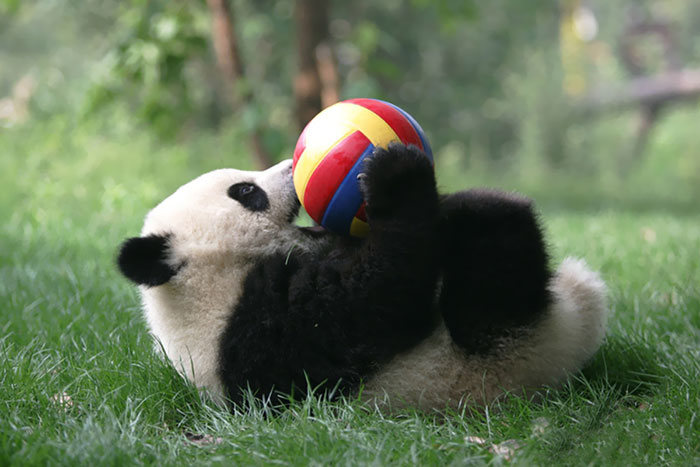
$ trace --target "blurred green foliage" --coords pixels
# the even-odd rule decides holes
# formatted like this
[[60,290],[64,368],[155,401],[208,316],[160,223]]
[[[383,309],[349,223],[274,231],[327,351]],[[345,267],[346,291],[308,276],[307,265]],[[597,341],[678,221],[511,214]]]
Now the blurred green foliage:
[[[671,24],[679,58],[684,67],[700,67],[700,9],[693,0],[598,0],[464,1],[388,0],[380,2],[332,2],[329,26],[342,86],[341,98],[367,96],[390,100],[411,112],[427,131],[440,164],[457,179],[514,180],[516,185],[531,186],[569,177],[585,185],[630,192],[649,185],[652,196],[666,190],[687,201],[698,194],[700,166],[695,150],[700,136],[693,130],[699,109],[697,103],[668,109],[653,132],[643,158],[628,161],[635,136],[635,111],[602,115],[594,120],[576,121],[571,117],[576,98],[566,93],[567,63],[575,61],[574,72],[584,91],[630,79],[619,58],[619,41],[631,20],[660,19]],[[0,0],[0,96],[12,96],[14,86],[27,74],[37,82],[29,104],[30,125],[62,115],[74,130],[84,124],[99,134],[128,140],[136,131],[151,134],[165,146],[207,139],[207,134],[246,135],[252,128],[263,128],[263,143],[274,157],[287,157],[297,137],[292,82],[296,67],[294,2],[279,0],[234,0],[230,1],[245,68],[245,78],[236,82],[236,93],[255,96],[252,104],[232,112],[216,67],[210,36],[210,18],[205,1],[165,0]],[[561,38],[562,19],[569,5],[589,7],[597,20],[597,35],[577,44],[575,57],[563,57]],[[640,44],[651,72],[659,71],[658,45],[652,39]],[[7,136],[22,123],[1,121]],[[215,150],[204,150],[199,156],[206,157]]]
[[215,74],[207,62],[207,45],[209,37],[209,23],[204,11],[191,2],[147,1],[136,0],[123,3],[117,15],[114,30],[119,32],[114,40],[114,44],[102,59],[100,74],[90,91],[85,111],[89,114],[125,99],[136,112],[136,116],[155,130],[158,134],[166,136],[198,116],[206,123],[205,110],[213,100],[208,90],[212,85],[205,77]]

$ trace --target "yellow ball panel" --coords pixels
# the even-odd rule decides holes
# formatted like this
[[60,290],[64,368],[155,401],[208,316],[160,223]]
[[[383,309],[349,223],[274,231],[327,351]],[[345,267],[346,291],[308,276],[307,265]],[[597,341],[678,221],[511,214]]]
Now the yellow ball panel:
[[350,228],[350,235],[357,237],[365,237],[369,232],[369,225],[365,222],[355,217],[354,217],[351,223]]
[[399,138],[391,127],[379,116],[367,108],[351,103],[339,103],[329,107],[319,114],[314,120],[321,119],[330,126],[338,125],[343,126],[357,130],[364,134],[375,147],[384,147],[393,141],[399,141]]

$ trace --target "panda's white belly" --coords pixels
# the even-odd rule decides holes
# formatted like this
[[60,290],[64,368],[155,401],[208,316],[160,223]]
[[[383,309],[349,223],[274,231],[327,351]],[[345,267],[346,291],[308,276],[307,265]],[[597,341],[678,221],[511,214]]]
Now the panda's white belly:
[[224,402],[224,392],[219,372],[219,349],[221,337],[231,313],[230,306],[238,297],[237,287],[230,286],[219,289],[226,292],[226,296],[193,297],[192,295],[174,293],[170,284],[164,286],[143,290],[143,301],[145,314],[151,333],[156,338],[156,350],[162,349],[177,370],[219,404]]
[[[417,346],[397,356],[376,374],[368,380],[362,393],[363,399],[385,408],[416,407],[424,410],[439,409],[449,406],[456,407],[460,405],[461,399],[465,394],[475,394],[483,392],[475,373],[481,365],[473,359],[467,359],[455,345],[445,325],[441,322],[433,334]],[[471,381],[464,376],[471,375]]]

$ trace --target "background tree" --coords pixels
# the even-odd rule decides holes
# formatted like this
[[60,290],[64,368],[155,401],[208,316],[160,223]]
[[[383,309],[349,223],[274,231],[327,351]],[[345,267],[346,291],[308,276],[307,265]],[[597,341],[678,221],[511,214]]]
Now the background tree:
[[[254,99],[251,89],[245,83],[245,76],[243,62],[238,45],[231,8],[226,0],[207,0],[212,20],[212,40],[219,69],[223,78],[222,82],[227,99],[235,112],[243,106],[250,105]],[[260,129],[256,127],[252,129],[250,136],[250,142],[255,158],[256,165],[262,169],[271,166],[273,162],[263,143]]]
[[294,80],[297,120],[298,127],[302,129],[320,110],[338,100],[338,82],[329,33],[329,2],[322,0],[296,0],[295,5],[295,15],[298,70]]

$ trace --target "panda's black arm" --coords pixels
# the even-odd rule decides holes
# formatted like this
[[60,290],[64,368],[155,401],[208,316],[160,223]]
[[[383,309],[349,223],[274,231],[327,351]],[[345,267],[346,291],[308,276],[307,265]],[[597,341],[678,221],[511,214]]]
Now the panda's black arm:
[[433,167],[426,155],[415,147],[395,144],[386,149],[379,149],[365,166],[361,186],[367,205],[367,213],[370,226],[369,236],[359,247],[342,250],[316,262],[307,262],[296,276],[297,285],[292,288],[292,297],[311,283],[315,289],[302,300],[292,300],[292,306],[306,308],[303,313],[309,316],[319,315],[319,320],[327,316],[341,325],[334,328],[336,333],[343,336],[347,344],[369,349],[365,355],[357,350],[356,361],[366,359],[371,362],[384,359],[416,343],[427,335],[434,321],[433,305],[440,263],[437,236],[439,204]]
[[379,153],[367,168],[363,187],[367,202],[371,233],[362,246],[355,248],[340,246],[324,258],[291,254],[267,258],[250,271],[242,295],[222,339],[222,377],[231,397],[235,400],[240,396],[239,388],[249,386],[263,396],[273,390],[305,392],[307,381],[313,386],[339,384],[341,389],[354,385],[380,363],[426,336],[433,326],[433,303],[438,270],[435,235],[438,204],[432,165],[419,150],[398,146]]
[[345,293],[353,311],[352,316],[363,321],[358,324],[371,339],[381,344],[390,353],[416,343],[430,330],[433,319],[432,308],[439,271],[439,248],[437,234],[439,204],[433,167],[426,155],[417,148],[392,144],[387,150],[380,149],[366,165],[362,188],[366,200],[370,232],[366,241],[349,263],[349,271],[341,270],[338,293]]

